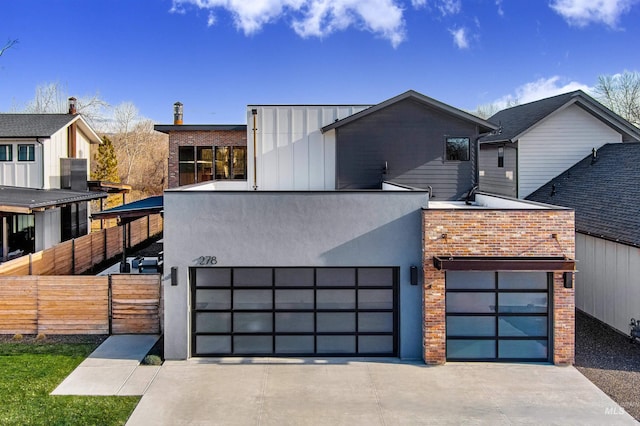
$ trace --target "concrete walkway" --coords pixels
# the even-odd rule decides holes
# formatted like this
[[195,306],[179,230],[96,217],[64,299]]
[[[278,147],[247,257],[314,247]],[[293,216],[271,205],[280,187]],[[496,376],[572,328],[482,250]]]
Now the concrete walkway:
[[160,369],[160,366],[140,366],[140,362],[160,337],[156,335],[116,335],[109,337],[86,359],[53,391],[51,395],[143,395],[146,390]]

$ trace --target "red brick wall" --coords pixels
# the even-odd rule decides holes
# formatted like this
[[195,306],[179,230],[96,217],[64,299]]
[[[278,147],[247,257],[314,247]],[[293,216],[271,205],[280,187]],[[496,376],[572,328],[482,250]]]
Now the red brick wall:
[[168,188],[174,188],[179,186],[178,155],[180,146],[206,146],[210,147],[219,146],[247,146],[247,136],[246,131],[242,130],[181,130],[179,131],[173,131],[169,132],[169,155],[168,172],[169,176],[168,183]]
[[[423,267],[424,273],[424,323],[423,327],[424,361],[429,364],[443,364],[446,359],[445,300],[445,273],[433,267],[433,256],[441,255],[464,256],[565,256],[575,259],[574,224],[574,212],[569,210],[542,210],[428,209],[423,211],[424,249]],[[574,311],[574,290],[564,288],[562,273],[554,273],[553,298],[553,363],[558,364],[574,364]],[[557,233],[557,240],[551,237]]]

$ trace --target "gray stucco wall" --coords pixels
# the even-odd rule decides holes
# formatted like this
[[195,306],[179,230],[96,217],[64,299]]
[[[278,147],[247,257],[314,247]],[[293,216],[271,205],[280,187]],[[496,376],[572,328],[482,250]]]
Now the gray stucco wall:
[[[420,358],[422,354],[422,285],[410,286],[410,266],[422,266],[421,208],[427,203],[427,192],[377,192],[288,192],[166,191],[164,197],[164,243],[165,265],[164,289],[165,305],[165,358],[170,359],[186,359],[189,355],[189,291],[188,272],[199,256],[215,256],[217,264],[211,267],[257,266],[392,266],[400,268],[399,298],[400,302],[400,357],[405,358]],[[170,286],[170,267],[178,267],[178,286]]]

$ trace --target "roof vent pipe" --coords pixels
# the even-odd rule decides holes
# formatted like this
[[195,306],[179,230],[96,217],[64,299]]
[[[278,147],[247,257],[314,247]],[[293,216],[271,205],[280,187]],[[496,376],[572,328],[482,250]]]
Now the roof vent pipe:
[[75,97],[71,97],[69,98],[68,99],[68,114],[75,115],[77,114],[77,110],[76,106],[77,100]]
[[182,125],[183,123],[183,105],[181,102],[177,102],[175,103],[174,104],[174,125]]

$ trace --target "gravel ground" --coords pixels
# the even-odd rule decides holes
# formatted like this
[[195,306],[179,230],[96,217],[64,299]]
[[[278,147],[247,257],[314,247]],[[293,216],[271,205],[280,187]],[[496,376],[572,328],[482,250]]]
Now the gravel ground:
[[629,338],[587,315],[578,311],[576,311],[576,348],[575,367],[586,377],[614,400],[636,419],[640,421],[640,343],[632,343]]

